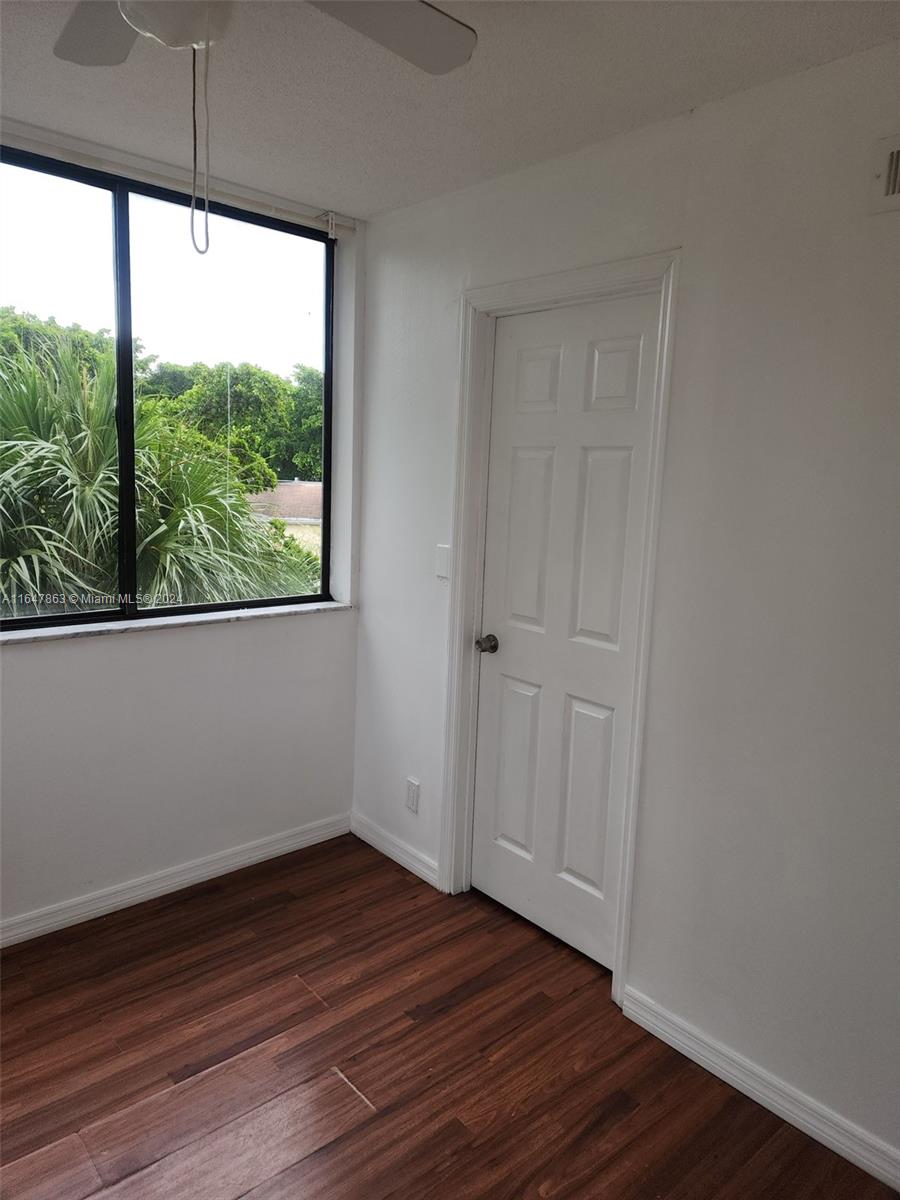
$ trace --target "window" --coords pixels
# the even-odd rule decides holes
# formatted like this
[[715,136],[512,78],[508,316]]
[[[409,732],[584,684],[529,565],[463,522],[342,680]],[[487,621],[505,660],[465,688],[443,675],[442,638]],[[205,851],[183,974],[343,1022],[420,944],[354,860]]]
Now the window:
[[209,253],[201,257],[191,246],[185,195],[5,149],[0,178],[0,611],[4,628],[117,619],[328,599],[332,242],[320,231],[211,203]]

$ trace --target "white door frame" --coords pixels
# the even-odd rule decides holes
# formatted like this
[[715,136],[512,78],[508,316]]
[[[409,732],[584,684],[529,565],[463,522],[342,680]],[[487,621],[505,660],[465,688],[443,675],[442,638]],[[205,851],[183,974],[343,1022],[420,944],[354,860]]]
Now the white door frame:
[[675,289],[680,254],[671,251],[467,291],[461,300],[461,352],[450,598],[448,689],[446,711],[443,796],[438,885],[444,891],[456,893],[470,888],[480,653],[473,648],[481,620],[495,325],[500,317],[638,294],[659,293],[659,347],[654,384],[654,415],[651,438],[648,509],[639,611],[633,730],[626,788],[613,976],[613,999],[621,1004],[624,989],[630,913],[656,545],[671,364]]

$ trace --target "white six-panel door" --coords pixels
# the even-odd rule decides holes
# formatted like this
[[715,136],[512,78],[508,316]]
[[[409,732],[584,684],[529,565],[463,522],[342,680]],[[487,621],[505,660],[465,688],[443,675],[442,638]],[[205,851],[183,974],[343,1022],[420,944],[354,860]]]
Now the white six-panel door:
[[498,319],[496,325],[482,628],[499,638],[499,652],[481,655],[472,864],[472,884],[606,965],[612,965],[624,800],[632,731],[641,578],[647,522],[648,487],[659,320],[659,291]]

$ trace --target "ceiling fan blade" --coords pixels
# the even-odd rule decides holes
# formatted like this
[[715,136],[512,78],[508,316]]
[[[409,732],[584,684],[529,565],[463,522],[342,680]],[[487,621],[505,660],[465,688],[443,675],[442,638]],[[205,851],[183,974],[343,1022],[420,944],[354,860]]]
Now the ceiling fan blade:
[[138,34],[121,16],[116,0],[80,0],[53,47],[53,54],[60,59],[82,65],[93,66],[118,65],[126,60]]
[[317,8],[337,19],[430,74],[445,74],[469,61],[476,45],[477,35],[473,29],[422,0],[309,0]]

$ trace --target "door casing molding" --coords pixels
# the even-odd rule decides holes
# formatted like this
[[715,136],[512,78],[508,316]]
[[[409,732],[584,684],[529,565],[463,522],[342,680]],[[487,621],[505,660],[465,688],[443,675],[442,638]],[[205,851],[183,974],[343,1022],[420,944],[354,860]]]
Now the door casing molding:
[[444,744],[444,769],[438,877],[440,890],[455,893],[470,888],[480,654],[473,647],[481,628],[495,325],[500,317],[581,304],[615,297],[659,293],[659,347],[655,371],[647,518],[644,536],[634,695],[634,717],[626,787],[612,988],[613,1000],[622,1004],[626,978],[636,830],[655,561],[673,341],[674,307],[680,252],[675,250],[471,290],[463,294],[460,307],[460,381],[452,535],[447,693]]

